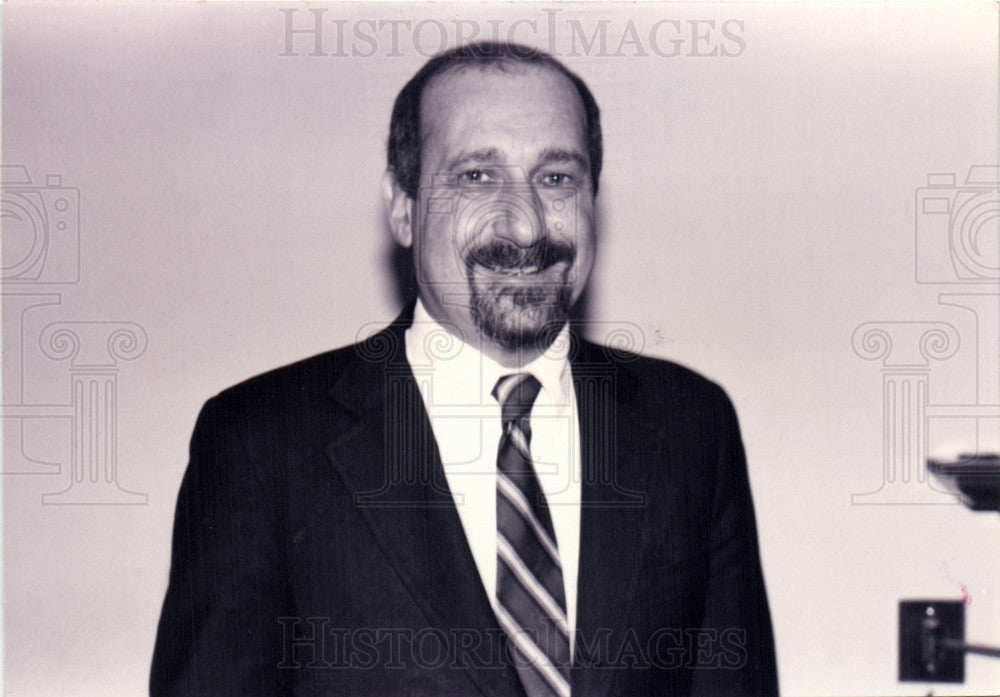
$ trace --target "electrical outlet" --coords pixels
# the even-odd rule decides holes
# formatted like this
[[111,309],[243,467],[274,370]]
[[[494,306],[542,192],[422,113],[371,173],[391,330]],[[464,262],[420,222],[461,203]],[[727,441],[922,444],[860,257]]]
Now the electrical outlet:
[[964,652],[954,646],[964,641],[964,603],[960,601],[928,600],[899,601],[899,680],[925,682],[964,682]]

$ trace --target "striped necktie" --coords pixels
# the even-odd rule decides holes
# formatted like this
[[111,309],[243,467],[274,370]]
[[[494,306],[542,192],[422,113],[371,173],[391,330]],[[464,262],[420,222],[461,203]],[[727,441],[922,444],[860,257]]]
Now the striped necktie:
[[496,594],[498,619],[508,636],[513,660],[529,697],[566,697],[570,696],[569,677],[570,655],[565,595],[561,566],[551,516],[533,466],[530,451],[530,412],[542,385],[531,374],[514,374],[501,377],[492,393],[501,406],[503,432],[498,449],[497,492],[498,561]]

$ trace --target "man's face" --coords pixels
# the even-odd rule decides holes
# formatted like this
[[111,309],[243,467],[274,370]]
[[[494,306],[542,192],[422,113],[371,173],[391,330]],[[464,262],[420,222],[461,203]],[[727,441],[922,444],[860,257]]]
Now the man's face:
[[586,138],[586,118],[581,100],[568,78],[551,69],[520,65],[509,72],[475,68],[453,70],[434,79],[422,96],[422,143],[421,186],[417,202],[405,199],[410,210],[400,235],[398,201],[393,201],[393,226],[398,242],[412,244],[420,297],[431,314],[470,344],[477,344],[477,334],[507,354],[548,346],[582,292],[592,268],[594,255],[594,200]]

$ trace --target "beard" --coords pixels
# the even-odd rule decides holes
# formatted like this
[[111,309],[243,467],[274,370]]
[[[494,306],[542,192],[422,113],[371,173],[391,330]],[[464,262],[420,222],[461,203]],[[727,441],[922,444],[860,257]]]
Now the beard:
[[467,277],[471,294],[470,310],[474,322],[481,333],[507,350],[548,348],[568,319],[572,304],[572,289],[569,278],[576,252],[568,245],[542,240],[530,247],[524,248],[498,240],[475,248],[465,255]]

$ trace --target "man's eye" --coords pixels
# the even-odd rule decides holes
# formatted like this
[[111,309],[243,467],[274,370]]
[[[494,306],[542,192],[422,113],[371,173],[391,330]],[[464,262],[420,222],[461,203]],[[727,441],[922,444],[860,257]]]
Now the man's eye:
[[483,170],[470,170],[460,174],[458,178],[459,184],[481,184],[492,183],[496,181],[489,171]]
[[562,186],[572,184],[573,180],[572,176],[566,173],[556,172],[551,172],[543,175],[541,179],[544,186]]

